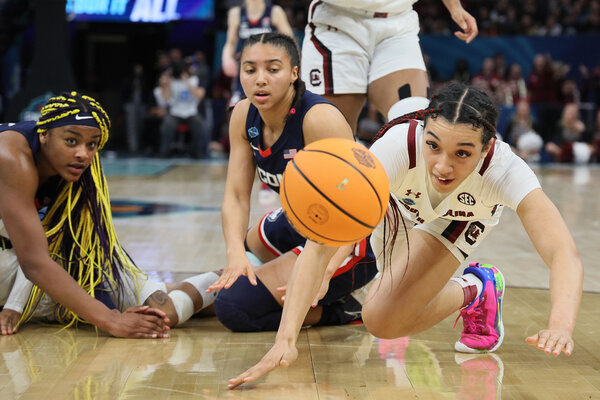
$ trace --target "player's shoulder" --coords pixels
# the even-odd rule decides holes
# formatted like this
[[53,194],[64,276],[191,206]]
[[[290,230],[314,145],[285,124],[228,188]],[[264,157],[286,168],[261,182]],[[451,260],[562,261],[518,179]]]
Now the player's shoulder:
[[524,176],[524,174],[533,174],[533,170],[531,168],[523,159],[513,152],[508,144],[500,140],[495,140],[492,151],[494,152],[485,157],[490,159],[486,166],[485,158],[483,167],[484,169],[483,174],[484,178],[491,179],[505,179],[502,177],[511,176]]
[[[0,170],[8,171],[12,171],[24,162],[29,163],[34,163],[32,150],[25,136],[21,133],[15,130],[6,130],[0,133]],[[11,168],[7,167],[11,164]]]
[[386,138],[386,141],[393,141],[398,142],[407,143],[409,138],[409,134],[414,135],[415,138],[421,135],[423,131],[423,126],[422,121],[416,120],[413,120],[400,123],[396,123],[392,122],[387,124],[382,127],[383,132],[381,137],[379,140]]
[[233,108],[232,113],[232,119],[234,116],[241,115],[246,116],[250,107],[250,101],[248,98],[244,98],[236,103]]

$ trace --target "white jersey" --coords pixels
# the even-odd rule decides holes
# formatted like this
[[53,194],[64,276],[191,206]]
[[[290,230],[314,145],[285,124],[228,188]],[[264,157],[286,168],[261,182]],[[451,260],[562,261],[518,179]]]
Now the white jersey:
[[412,8],[412,4],[416,3],[417,0],[320,0],[321,2],[326,3],[332,6],[352,10],[359,10],[368,12],[398,14],[403,12]]
[[534,173],[524,161],[512,152],[506,143],[496,140],[487,156],[481,160],[473,172],[452,192],[447,195],[442,195],[433,189],[422,153],[424,131],[422,122],[413,120],[408,123],[399,124],[391,128],[370,149],[382,163],[388,175],[391,193],[397,198],[404,216],[417,224],[421,224],[441,218],[456,221],[486,220],[492,218],[505,205],[515,210],[523,198],[531,191],[541,186]]

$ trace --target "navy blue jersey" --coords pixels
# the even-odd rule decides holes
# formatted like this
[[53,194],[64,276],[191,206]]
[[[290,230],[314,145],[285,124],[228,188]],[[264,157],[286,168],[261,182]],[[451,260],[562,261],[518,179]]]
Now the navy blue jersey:
[[14,123],[10,123],[0,124],[0,134],[4,131],[11,130],[19,132],[24,135],[28,142],[32,150],[33,156],[36,163],[37,163],[37,155],[39,148],[40,144],[39,140],[39,136],[36,130],[36,121],[23,121],[25,122]]
[[262,16],[257,20],[250,20],[247,15],[247,10],[245,6],[242,6],[240,12],[240,23],[238,29],[239,49],[243,48],[244,41],[254,34],[274,32],[276,28],[272,25],[271,16],[272,6],[268,1],[265,10]]
[[[36,121],[23,121],[25,122],[0,124],[0,136],[3,131],[13,130],[23,134],[27,140],[31,148],[35,163],[37,164],[37,157],[40,146],[39,135],[36,129]],[[35,200],[40,220],[44,217],[48,210],[48,206],[57,195],[60,188],[59,183],[61,180],[60,176],[55,176],[50,178],[47,182],[40,186],[36,194]]]
[[279,193],[279,188],[282,174],[289,160],[293,158],[297,151],[303,148],[305,145],[302,128],[304,117],[311,107],[317,104],[330,103],[322,97],[313,93],[306,91],[302,98],[300,105],[294,114],[290,114],[281,135],[273,145],[267,149],[263,149],[262,130],[262,120],[258,111],[251,103],[250,105],[246,120],[246,136],[253,150],[256,162],[259,179],[275,191]]

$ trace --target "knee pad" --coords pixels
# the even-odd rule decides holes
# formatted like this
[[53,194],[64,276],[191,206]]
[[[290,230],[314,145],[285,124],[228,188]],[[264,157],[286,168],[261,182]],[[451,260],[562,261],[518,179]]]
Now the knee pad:
[[388,121],[412,112],[424,109],[428,107],[430,100],[424,97],[412,96],[414,97],[410,97],[404,98],[392,105],[388,111],[388,116],[387,114]]
[[246,251],[246,254],[248,258],[253,266],[259,266],[263,264],[263,263],[255,254],[250,251]]
[[194,305],[192,300],[188,294],[180,290],[174,290],[167,294],[171,299],[173,303],[178,319],[177,326],[179,326],[188,320],[193,315],[194,311]]
[[277,330],[280,322],[282,308],[261,281],[257,277],[257,287],[251,284],[246,276],[240,276],[234,284],[228,289],[222,289],[215,300],[214,305],[216,315],[220,322],[229,329],[236,332],[249,332],[258,331]]

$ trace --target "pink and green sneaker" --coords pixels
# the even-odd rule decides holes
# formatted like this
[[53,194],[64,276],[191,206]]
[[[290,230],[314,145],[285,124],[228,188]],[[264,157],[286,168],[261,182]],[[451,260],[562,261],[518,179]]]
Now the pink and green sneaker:
[[495,267],[488,264],[470,263],[468,268],[464,269],[464,274],[473,273],[483,282],[483,289],[481,294],[469,305],[460,311],[460,316],[463,320],[463,331],[460,338],[455,344],[455,350],[464,353],[482,353],[493,352],[501,345],[504,335],[504,329],[502,319],[502,302],[505,286],[504,278],[501,272]]

